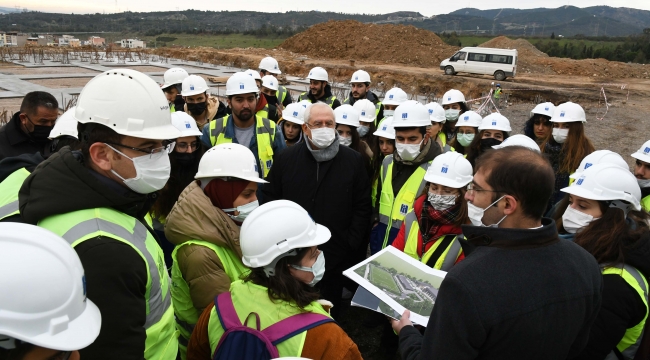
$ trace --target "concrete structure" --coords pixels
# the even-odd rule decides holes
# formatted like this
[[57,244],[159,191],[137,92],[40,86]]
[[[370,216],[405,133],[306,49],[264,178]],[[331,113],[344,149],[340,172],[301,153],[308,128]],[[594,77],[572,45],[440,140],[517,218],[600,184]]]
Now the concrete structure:
[[4,47],[6,43],[6,34],[4,32],[0,32],[0,47]]
[[37,46],[47,46],[48,42],[47,38],[44,36],[40,35],[37,37],[29,37],[27,40],[26,45]]
[[100,37],[96,36],[90,36],[88,40],[88,45],[93,46],[97,46],[97,47],[101,46],[105,46],[106,40],[105,42],[105,38]]
[[5,46],[23,46],[27,43],[28,35],[16,32],[6,32]]
[[81,44],[80,40],[70,35],[62,35],[58,40],[58,46],[63,47],[68,46],[73,47],[77,47],[81,46]]
[[119,45],[123,48],[146,48],[146,44],[144,41],[136,39],[121,39],[123,40],[117,42],[115,43]]

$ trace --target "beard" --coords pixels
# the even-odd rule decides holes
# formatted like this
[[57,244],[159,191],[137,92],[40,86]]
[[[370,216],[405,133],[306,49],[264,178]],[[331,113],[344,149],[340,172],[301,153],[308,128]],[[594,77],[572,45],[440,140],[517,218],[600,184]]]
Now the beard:
[[242,121],[246,121],[250,120],[253,116],[253,112],[250,110],[241,110],[237,115],[238,118]]

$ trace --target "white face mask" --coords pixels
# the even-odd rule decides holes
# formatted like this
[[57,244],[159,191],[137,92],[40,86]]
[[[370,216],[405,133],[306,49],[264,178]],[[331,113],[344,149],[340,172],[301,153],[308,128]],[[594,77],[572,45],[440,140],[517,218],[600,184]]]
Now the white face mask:
[[500,220],[495,224],[485,225],[482,221],[485,211],[497,203],[506,196],[504,195],[484,209],[481,208],[474,205],[470,202],[467,203],[468,207],[468,216],[470,220],[474,226],[490,227],[496,227],[508,216],[506,215]]
[[363,125],[359,127],[358,126],[357,131],[360,137],[364,137],[369,131],[369,127]]
[[324,253],[321,251],[318,256],[316,262],[310,268],[297,265],[291,265],[293,268],[304,271],[311,272],[314,274],[313,280],[306,284],[312,287],[314,286],[322,279],[325,272],[325,260]]
[[553,128],[552,133],[553,137],[556,142],[560,144],[564,143],[568,135],[569,131],[569,129],[567,129]]
[[463,134],[459,133],[456,137],[458,142],[464,147],[467,147],[473,140],[475,136],[475,134]]
[[384,110],[383,113],[384,117],[386,117],[393,116],[395,111],[396,110]]
[[637,181],[639,185],[640,188],[645,188],[650,187],[650,179],[637,179]]
[[168,151],[164,150],[155,154],[148,155],[143,155],[135,158],[131,158],[108,144],[105,144],[112,149],[133,162],[136,172],[135,178],[126,179],[113,170],[110,171],[122,180],[125,185],[135,192],[142,194],[147,194],[155,192],[163,188],[167,182],[170,176],[171,168]]
[[347,137],[339,135],[339,142],[341,145],[349,147],[350,146],[352,142],[352,138],[351,137]]
[[449,109],[445,110],[445,117],[447,121],[453,121],[451,122],[457,121],[460,114],[460,110],[456,109]]
[[254,210],[259,207],[259,201],[255,199],[255,201],[239,206],[235,208],[225,209],[221,210],[227,213],[237,211],[240,213],[238,215],[234,215],[226,214],[231,218],[236,221],[243,222],[248,216]]
[[569,206],[566,210],[562,217],[562,224],[564,228],[568,233],[575,234],[595,220],[591,215],[581,212]]
[[446,210],[450,208],[455,205],[457,196],[455,195],[441,195],[429,192],[428,195],[428,199],[427,199],[433,208],[438,211]]
[[424,138],[420,143],[416,144],[406,144],[396,143],[396,150],[402,160],[407,161],[411,161],[415,159],[421,152],[421,146],[423,142]]
[[336,138],[336,134],[335,129],[326,127],[322,127],[324,128],[311,129],[311,140],[314,145],[319,148],[326,148],[332,144]]

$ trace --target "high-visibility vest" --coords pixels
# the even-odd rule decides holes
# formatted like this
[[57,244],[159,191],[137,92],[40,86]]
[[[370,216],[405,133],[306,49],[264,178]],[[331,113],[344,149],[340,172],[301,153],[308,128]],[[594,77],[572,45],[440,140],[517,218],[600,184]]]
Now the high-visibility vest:
[[448,144],[447,141],[447,137],[446,135],[442,130],[438,135],[441,141],[443,146],[442,151],[442,153],[445,153],[451,151],[455,152],[455,149]]
[[[646,314],[642,321],[632,327],[627,329],[623,337],[616,347],[623,356],[624,359],[633,359],[641,343],[643,336],[644,328],[648,315],[648,283],[645,277],[634,267],[624,264],[623,266],[607,267],[602,270],[603,275],[610,274],[616,274],[621,276],[639,295],[645,304],[646,310]],[[613,350],[606,359],[618,359]]]
[[[332,95],[328,97],[323,101],[331,107],[332,107],[336,98],[336,97]],[[299,102],[303,100],[307,100],[311,102],[311,99],[308,98],[308,96],[307,92],[304,92],[299,95],[297,102]]]
[[[230,291],[235,310],[242,324],[246,324],[246,318],[253,312],[259,314],[260,326],[260,331],[278,322],[296,314],[304,312],[308,312],[320,314],[331,317],[317,302],[313,302],[305,307],[302,312],[297,305],[280,300],[271,300],[268,295],[268,289],[262,286],[240,280],[232,283]],[[278,352],[280,357],[300,357],[306,337],[307,331],[303,331],[281,342],[277,346]],[[211,351],[213,355],[224,332],[215,308],[211,310],[208,326],[208,334]]]
[[[257,141],[259,164],[263,172],[263,177],[266,177],[272,166],[274,153],[272,146],[275,137],[276,127],[276,123],[268,119],[256,115],[256,124],[255,133]],[[209,124],[210,141],[212,146],[225,143],[232,143],[232,138],[225,138],[225,131],[227,124],[230,119],[230,114],[220,119],[212,120]],[[241,144],[247,147],[250,144]]]
[[280,85],[278,89],[277,95],[277,99],[278,97],[280,103],[283,104],[288,92],[285,86]]
[[268,119],[269,117],[269,106],[267,103],[263,108],[256,113],[256,117],[257,116]]
[[[418,219],[414,211],[410,211],[407,215],[404,221],[405,233],[405,242],[404,253],[425,264],[428,263],[432,255],[442,243],[443,237],[436,239],[429,249],[424,252],[424,243],[423,247],[424,254],[420,257],[417,250],[421,234]],[[453,236],[453,240],[449,244],[436,261],[433,268],[445,271],[449,271],[456,262],[462,253],[461,245],[458,239],[457,235],[446,235]]]
[[645,211],[650,212],[650,195],[642,199],[641,203],[642,207]]
[[399,230],[406,215],[410,212],[417,197],[423,190],[426,183],[424,176],[431,162],[427,162],[420,165],[413,173],[402,187],[395,197],[392,184],[393,155],[388,155],[383,159],[381,176],[382,188],[379,206],[379,222],[387,226],[382,249],[388,245],[389,237],[391,228]]
[[172,113],[176,112],[175,105],[174,103],[170,103],[169,108],[170,108],[170,112]]
[[11,174],[3,181],[0,184],[0,220],[15,215],[19,214],[19,204],[18,193],[25,180],[31,173],[24,168],[22,168],[15,171]]
[[180,331],[179,344],[181,359],[186,359],[187,345],[193,330],[201,314],[194,305],[191,298],[189,285],[185,280],[178,264],[177,255],[177,251],[182,247],[188,245],[195,245],[204,246],[212,250],[216,254],[231,282],[238,280],[247,269],[243,264],[241,259],[231,249],[219,246],[210,242],[198,240],[191,240],[176,246],[172,253],[173,264],[171,269],[172,279],[172,286],[171,290],[172,300],[176,317],[176,327]]
[[[110,208],[96,208],[76,211],[48,217],[40,221],[37,225],[55,233],[63,238],[74,248],[85,241],[101,236],[110,238],[128,245],[141,256],[147,271],[147,279],[145,296],[145,322],[146,338],[144,346],[144,359],[149,360],[175,360],[178,352],[178,332],[175,328],[174,313],[170,290],[170,281],[165,264],[163,252],[153,235],[148,231],[147,227],[137,219],[123,213]],[[100,283],[92,286],[102,286]],[[151,221],[149,216],[147,222]]]

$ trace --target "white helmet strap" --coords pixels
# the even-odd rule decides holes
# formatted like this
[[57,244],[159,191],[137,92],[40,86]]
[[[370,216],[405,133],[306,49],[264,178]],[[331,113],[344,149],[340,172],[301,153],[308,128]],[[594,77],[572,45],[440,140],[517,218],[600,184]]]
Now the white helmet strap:
[[275,267],[278,261],[283,258],[286,257],[290,256],[294,256],[298,253],[296,249],[293,249],[288,252],[284,253],[277,257],[269,264],[263,267],[263,269],[267,277],[270,277],[275,275]]

